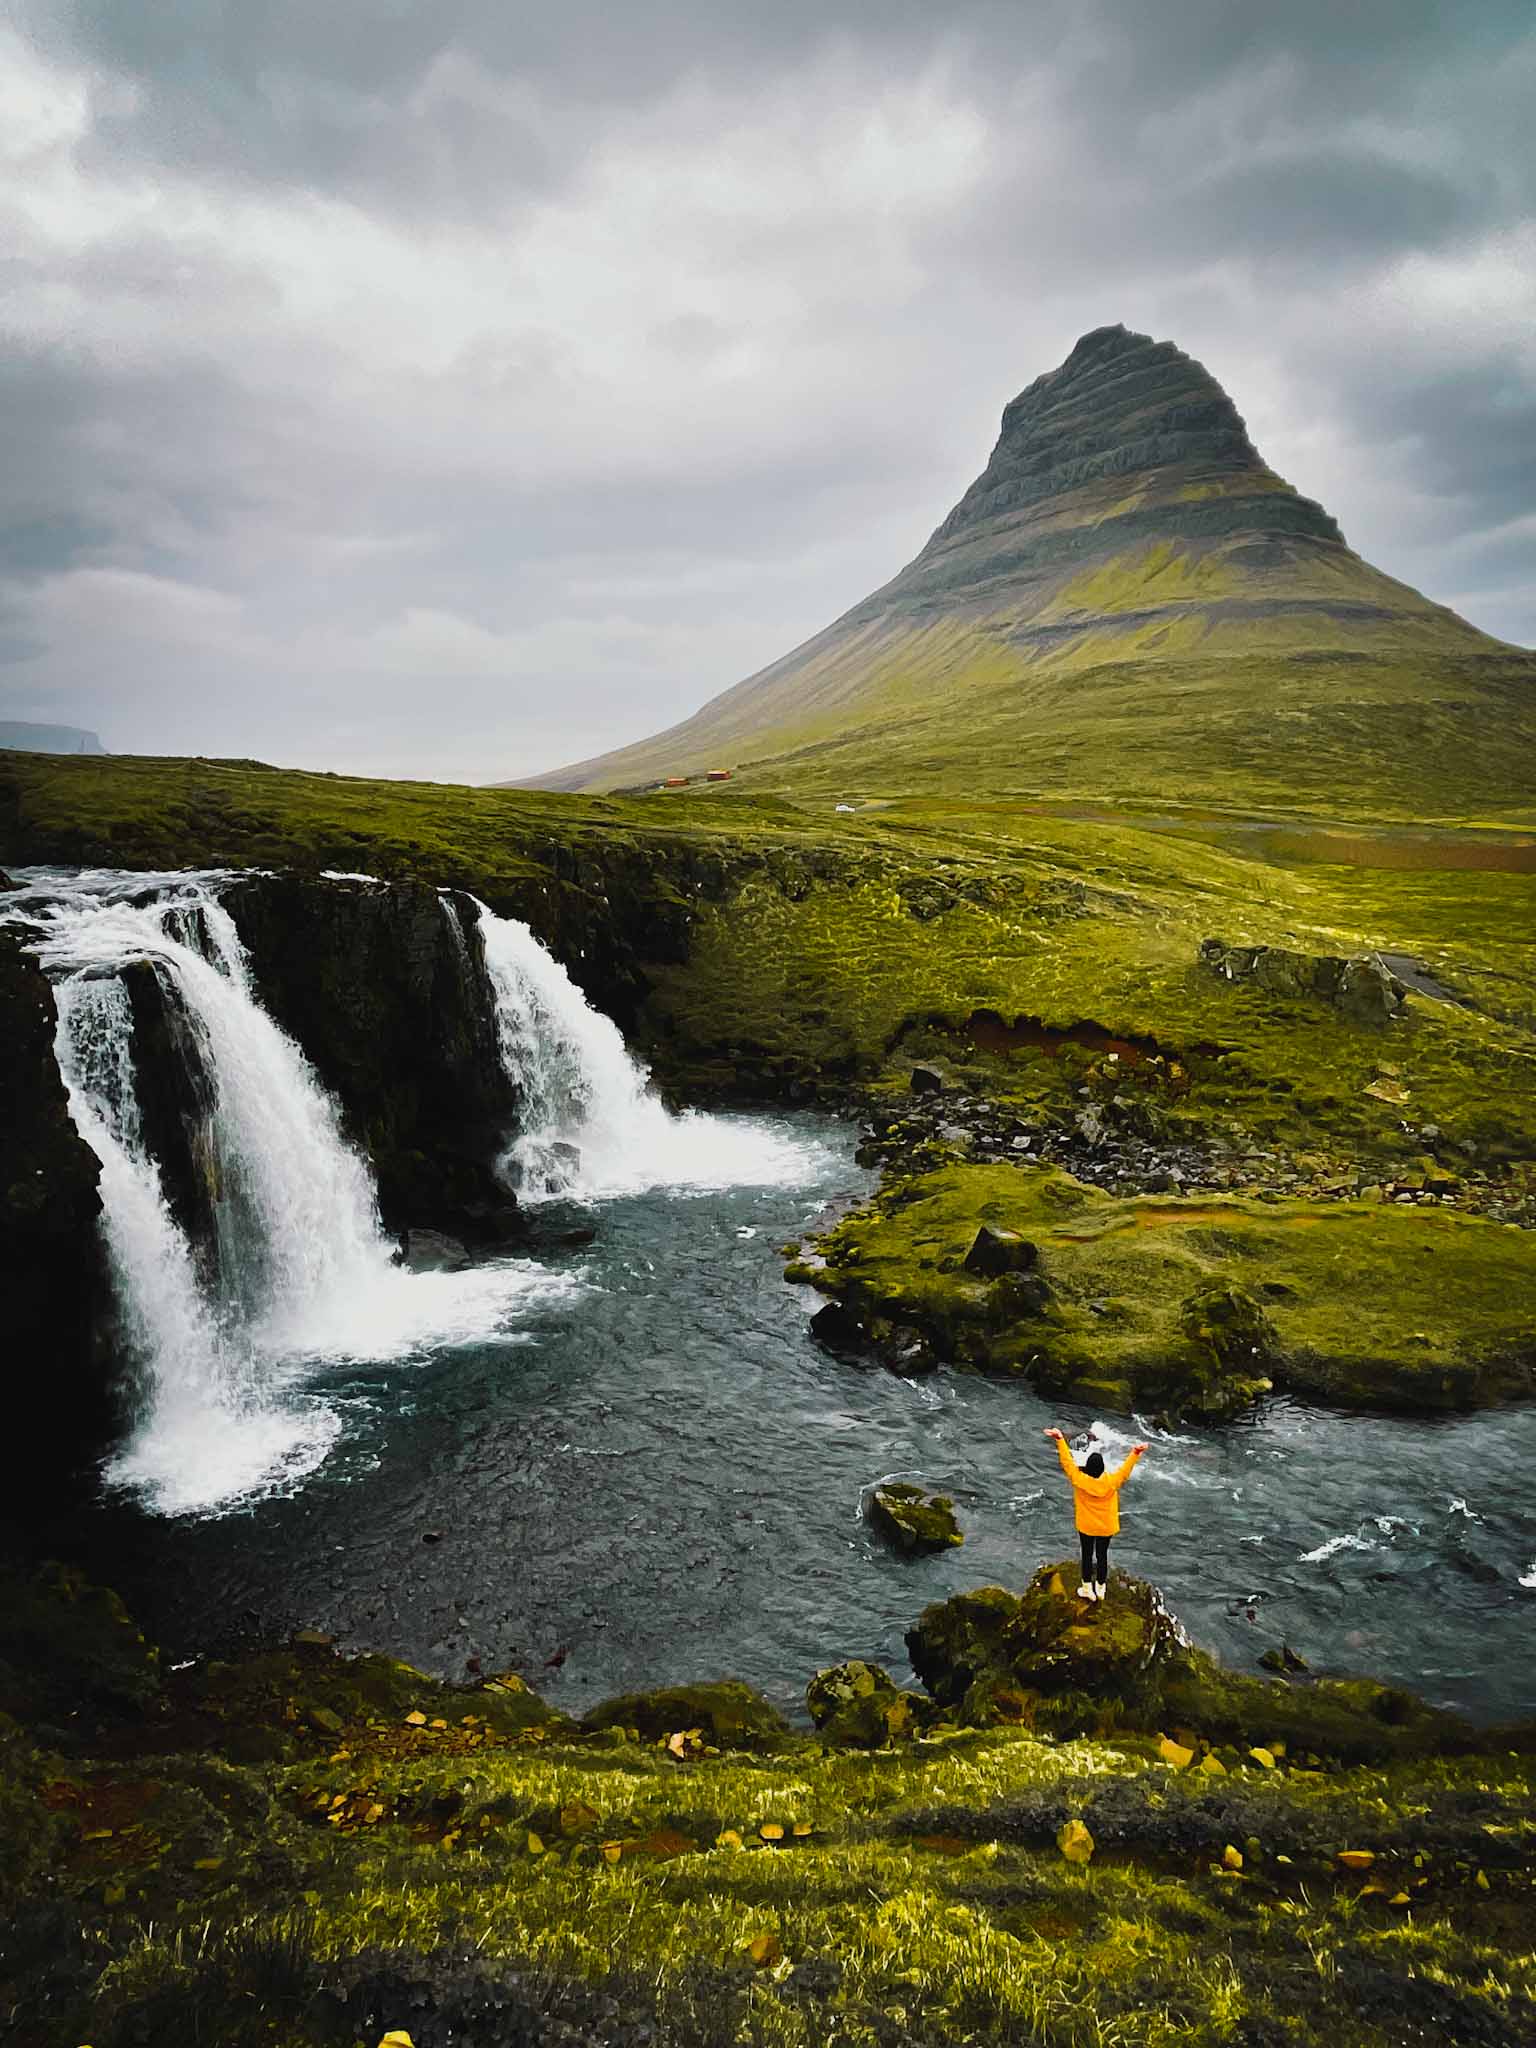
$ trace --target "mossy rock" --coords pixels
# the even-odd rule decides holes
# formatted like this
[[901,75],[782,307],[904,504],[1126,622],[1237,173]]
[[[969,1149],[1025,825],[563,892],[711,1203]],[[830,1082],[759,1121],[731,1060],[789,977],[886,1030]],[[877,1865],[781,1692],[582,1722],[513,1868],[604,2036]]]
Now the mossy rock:
[[[1154,1668],[1173,1652],[1181,1638],[1156,1586],[1119,1572],[1104,1603],[1076,1599],[1077,1567],[1067,1562],[1040,1567],[1021,1596],[993,1586],[928,1607],[906,1637],[915,1672],[935,1699],[967,1721],[1029,1718],[1044,1726],[1060,1723],[1060,1713],[1025,1712],[1023,1702],[1058,1698],[1071,1704],[1066,1719],[1090,1724],[1104,1708],[1126,1709],[1151,1697]],[[1076,1702],[1092,1703],[1081,1714]]]
[[788,1723],[766,1699],[740,1681],[728,1680],[664,1688],[619,1696],[596,1705],[581,1719],[581,1731],[594,1733],[612,1728],[634,1728],[643,1739],[654,1741],[675,1732],[698,1729],[719,1749],[767,1752],[779,1748],[792,1734]]
[[867,1512],[877,1530],[903,1552],[914,1555],[935,1553],[963,1544],[964,1536],[955,1517],[953,1501],[949,1496],[932,1494],[915,1485],[895,1481],[875,1488],[869,1496]]
[[1360,1679],[1283,1685],[1231,1672],[1188,1642],[1155,1584],[1115,1571],[1104,1603],[1078,1601],[1076,1563],[1064,1561],[1039,1569],[1021,1596],[997,1587],[980,1588],[926,1608],[906,1637],[915,1672],[945,1716],[966,1727],[1019,1722],[1056,1737],[1182,1728],[1238,1763],[1256,1746],[1275,1744],[1280,1752],[1354,1764],[1467,1750],[1478,1740],[1468,1725],[1402,1691]]
[[880,1748],[912,1732],[924,1703],[913,1693],[901,1690],[881,1667],[857,1659],[819,1671],[807,1686],[806,1703],[811,1719],[823,1741],[835,1747]]
[[137,1719],[157,1705],[162,1689],[159,1653],[142,1635],[117,1594],[88,1580],[77,1568],[48,1562],[30,1574],[0,1570],[0,1708],[26,1725],[44,1721],[70,1722],[80,1734],[100,1722],[124,1718]]

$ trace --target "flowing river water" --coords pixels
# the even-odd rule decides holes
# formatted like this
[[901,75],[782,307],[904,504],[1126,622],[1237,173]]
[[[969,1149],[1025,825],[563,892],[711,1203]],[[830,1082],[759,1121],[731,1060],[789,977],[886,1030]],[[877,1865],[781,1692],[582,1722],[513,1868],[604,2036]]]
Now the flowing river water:
[[[1133,1422],[1044,1405],[1025,1389],[952,1373],[912,1382],[836,1360],[807,1335],[817,1297],[783,1282],[777,1246],[873,1183],[853,1161],[853,1127],[825,1117],[670,1117],[618,1040],[523,926],[479,918],[503,1053],[529,1105],[505,1168],[551,1223],[590,1223],[594,1242],[451,1274],[410,1275],[392,1263],[366,1173],[298,1048],[262,1014],[217,878],[32,876],[2,907],[30,921],[59,998],[59,1052],[79,1126],[102,1158],[105,1222],[139,1394],[134,1429],[66,1534],[73,1553],[122,1593],[174,1658],[315,1626],[446,1676],[511,1667],[569,1711],[628,1688],[734,1674],[795,1712],[812,1671],[848,1655],[872,1658],[908,1679],[903,1631],[926,1603],[978,1583],[1021,1584],[1037,1564],[1072,1549],[1070,1507],[1044,1425],[1094,1432],[1111,1457],[1132,1441]],[[1282,1404],[1239,1426],[1160,1435],[1128,1490],[1112,1561],[1157,1579],[1194,1638],[1240,1668],[1284,1640],[1322,1670],[1386,1677],[1485,1721],[1536,1713],[1536,1507],[1530,1490],[1536,1411],[1521,1408],[1443,1421],[1345,1417]],[[120,965],[148,954],[178,983],[219,1080],[212,1124],[226,1191],[214,1278],[175,1228],[136,1123]],[[864,1518],[868,1489],[887,1477],[913,1478],[956,1498],[965,1547],[922,1561],[893,1556]]]

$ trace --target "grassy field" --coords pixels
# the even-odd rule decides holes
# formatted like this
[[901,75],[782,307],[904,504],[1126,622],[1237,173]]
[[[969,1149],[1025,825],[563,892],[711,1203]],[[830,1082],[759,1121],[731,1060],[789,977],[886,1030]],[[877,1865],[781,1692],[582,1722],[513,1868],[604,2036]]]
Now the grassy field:
[[[1251,1727],[1216,1746],[1157,1727],[1055,1742],[1021,1729],[938,1727],[883,1751],[838,1750],[786,1729],[731,1752],[704,1727],[583,1733],[520,1691],[451,1691],[378,1657],[349,1664],[316,1646],[180,1673],[162,1687],[151,1656],[120,1639],[86,1667],[72,1696],[0,1670],[5,1703],[26,1717],[7,1726],[0,1776],[8,1852],[0,1867],[0,2005],[17,2048],[84,2040],[108,2048],[153,2041],[338,2048],[404,2028],[415,2044],[608,2041],[664,2048],[893,2048],[1034,2041],[1046,2048],[1196,2048],[1348,2039],[1352,2048],[1396,2048],[1427,2022],[1433,2038],[1519,2048],[1536,2012],[1536,1906],[1531,1755],[1503,1738],[1389,1760],[1394,1730],[1377,1720],[1379,1760],[1345,1764],[1280,1738],[1306,1712],[1307,1690],[1254,1684]],[[66,1580],[80,1656],[103,1627],[124,1636],[109,1604]]]

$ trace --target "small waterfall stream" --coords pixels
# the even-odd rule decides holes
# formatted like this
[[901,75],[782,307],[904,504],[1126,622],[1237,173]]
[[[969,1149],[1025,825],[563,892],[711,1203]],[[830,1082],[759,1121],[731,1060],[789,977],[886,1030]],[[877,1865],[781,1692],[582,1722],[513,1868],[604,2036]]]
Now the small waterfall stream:
[[730,1187],[789,1185],[804,1175],[805,1149],[769,1125],[693,1112],[674,1114],[650,1091],[647,1070],[633,1058],[614,1022],[592,1007],[564,968],[522,923],[497,916],[480,904],[480,931],[496,1004],[497,1031],[502,1057],[521,1098],[520,1133],[510,1147],[503,1166],[521,1200],[531,1203],[562,1196],[596,1201],[662,1187],[698,1195]]

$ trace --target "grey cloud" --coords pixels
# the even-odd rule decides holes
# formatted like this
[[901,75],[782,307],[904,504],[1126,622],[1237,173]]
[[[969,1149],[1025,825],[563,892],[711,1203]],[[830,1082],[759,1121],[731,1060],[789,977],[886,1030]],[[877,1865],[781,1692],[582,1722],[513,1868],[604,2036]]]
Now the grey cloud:
[[1512,348],[1410,381],[1362,381],[1356,396],[1361,418],[1376,424],[1384,438],[1410,438],[1415,445],[1419,478],[1428,489],[1470,501],[1479,524],[1496,525],[1536,510],[1536,379]]
[[1376,157],[1324,148],[1304,157],[1228,169],[1193,187],[1182,210],[1192,239],[1261,261],[1298,261],[1313,266],[1333,260],[1358,264],[1364,251],[1377,262],[1402,250],[1434,248],[1497,211],[1489,194],[1484,203],[1450,179]]
[[[557,183],[590,146],[602,123],[690,77],[711,77],[725,93],[752,93],[774,69],[803,64],[816,50],[849,49],[871,85],[937,51],[969,67],[978,94],[1005,94],[1016,77],[1056,67],[1056,91],[1118,151],[1139,126],[1173,125],[1232,80],[1251,82],[1279,64],[1268,118],[1313,124],[1411,106],[1423,117],[1426,79],[1440,104],[1478,86],[1530,29],[1518,5],[1456,10],[1429,0],[1292,0],[1285,7],[1196,0],[1151,9],[1138,0],[961,1],[938,14],[920,0],[887,0],[876,15],[858,0],[783,0],[776,7],[680,0],[617,8],[608,0],[573,0],[558,8],[480,0],[382,8],[373,0],[248,5],[232,0],[143,8],[105,0],[22,0],[22,13],[40,42],[133,79],[137,104],[103,112],[101,145],[223,179],[268,180],[352,193],[387,193],[400,208],[473,213]],[[477,74],[493,88],[525,89],[525,101],[474,91]]]

